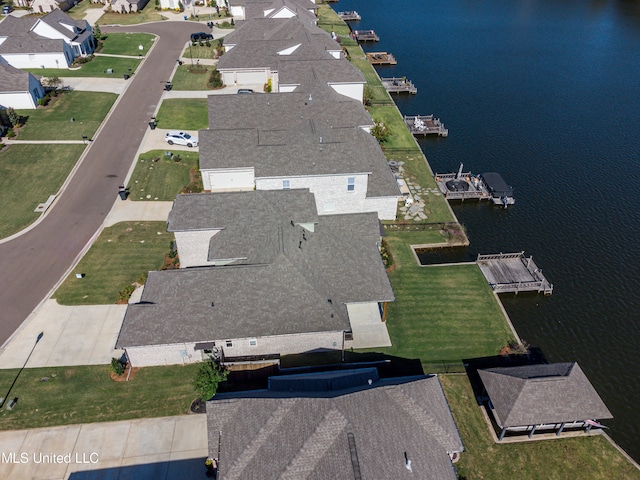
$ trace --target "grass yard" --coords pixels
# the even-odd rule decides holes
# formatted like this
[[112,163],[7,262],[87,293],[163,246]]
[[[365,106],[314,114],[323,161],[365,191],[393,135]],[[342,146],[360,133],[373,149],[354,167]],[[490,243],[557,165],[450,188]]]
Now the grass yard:
[[[177,195],[186,189],[191,192],[202,192],[202,187],[198,166],[198,153],[186,151],[173,151],[173,157],[166,157],[165,151],[153,150],[140,155],[129,184],[130,194],[129,200],[148,200],[173,201]],[[174,161],[179,157],[180,161]]]
[[29,145],[13,145],[6,148],[0,153],[0,203],[2,207],[0,211],[0,238],[4,238],[21,230],[37,219],[41,214],[33,212],[38,204],[46,201],[50,195],[57,193],[64,181],[84,150],[85,145],[55,145],[31,144]]
[[94,8],[104,8],[104,5],[101,3],[94,3],[90,0],[81,0],[75,5],[70,8],[66,13],[74,19],[77,20],[83,20],[85,16],[86,10]]
[[[166,232],[166,222],[122,222],[105,229],[76,267],[53,295],[61,305],[82,305],[115,304],[120,292],[128,288],[151,270],[158,270],[163,266],[165,257],[169,252],[171,243],[174,239],[174,234]],[[85,277],[80,279],[76,278],[76,273],[84,273]]]
[[141,51],[139,49],[139,45],[143,46],[142,54],[146,54],[154,43],[154,35],[142,33],[109,33],[104,40],[103,46],[99,53],[103,54],[118,55],[123,55],[138,56]]
[[[19,397],[18,407],[11,411],[4,409],[0,412],[0,430],[10,430],[72,424],[179,415],[188,413],[190,404],[197,396],[191,384],[198,365],[151,367],[140,369],[130,382],[116,382],[109,380],[109,366],[86,366],[24,369],[11,392],[12,397]],[[0,382],[4,393],[15,377],[18,370],[0,370]]]
[[191,65],[189,61],[177,68],[171,81],[174,90],[199,91],[212,89],[207,85],[212,71],[215,70],[215,66],[209,65],[202,65],[200,68],[204,71],[190,72]]
[[168,99],[163,101],[156,117],[158,128],[167,129],[192,130],[208,129],[208,116],[207,99],[199,99]]
[[465,451],[456,465],[459,478],[478,479],[521,478],[529,480],[553,480],[576,479],[604,480],[613,479],[640,479],[640,472],[630,463],[602,436],[571,438],[513,444],[496,445],[490,437],[488,427],[483,418],[466,375],[441,375],[440,379],[465,447]]
[[388,275],[397,299],[388,306],[387,325],[393,346],[384,350],[384,353],[405,358],[419,358],[424,365],[438,362],[457,363],[464,359],[498,354],[501,347],[507,344],[514,336],[507,324],[496,298],[476,265],[455,265],[439,267],[419,267],[414,258],[409,243],[427,243],[431,236],[422,237],[421,232],[391,232],[384,239],[390,247],[395,267]]
[[[123,74],[130,74],[129,69],[133,72],[135,72],[141,60],[137,58],[110,57],[96,56],[90,61],[84,64],[78,69],[64,69],[42,68],[22,69],[44,77],[90,77],[123,78]],[[113,74],[107,73],[107,69],[113,69]]]
[[352,45],[357,45],[357,42],[349,37],[350,31],[348,26],[328,4],[318,4],[318,26],[329,33],[333,31],[341,40],[341,45],[345,46]]
[[216,48],[223,39],[217,39],[209,42],[211,46],[206,46],[206,42],[202,42],[202,44],[192,45],[191,43],[187,45],[183,53],[183,58],[194,59],[215,59]]
[[139,12],[124,14],[109,12],[105,13],[98,19],[97,24],[100,25],[134,25],[167,20],[159,12],[155,10],[155,3],[151,1]]
[[66,91],[60,93],[57,97],[53,98],[47,107],[43,107],[33,110],[16,110],[21,116],[28,117],[25,126],[18,131],[18,140],[75,140],[82,141],[82,135],[92,138],[117,98],[115,94],[107,93],[72,91]]

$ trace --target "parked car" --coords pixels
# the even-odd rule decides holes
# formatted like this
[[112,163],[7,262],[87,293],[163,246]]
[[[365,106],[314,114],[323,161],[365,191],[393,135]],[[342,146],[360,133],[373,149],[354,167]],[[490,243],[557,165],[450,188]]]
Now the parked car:
[[238,89],[237,94],[253,94],[255,90],[246,88],[240,88],[242,89]]
[[3,15],[7,15],[13,11],[14,9],[15,8],[11,5],[4,5],[2,9],[2,13]]
[[165,134],[165,140],[170,146],[175,144],[180,145],[185,145],[189,147],[194,147],[198,146],[198,138],[191,135],[185,132],[174,131],[170,131]]
[[192,42],[196,42],[202,40],[211,40],[213,39],[213,35],[208,33],[202,32],[191,33],[191,40]]

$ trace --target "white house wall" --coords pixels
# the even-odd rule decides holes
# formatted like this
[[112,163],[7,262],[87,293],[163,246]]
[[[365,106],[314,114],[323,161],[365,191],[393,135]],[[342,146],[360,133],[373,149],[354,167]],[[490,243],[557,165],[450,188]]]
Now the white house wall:
[[2,56],[5,61],[10,65],[20,69],[54,68],[67,69],[74,57],[69,47],[65,44],[64,50],[69,52],[70,61],[63,52],[57,53],[45,53],[23,54],[3,54]]
[[243,169],[209,169],[202,170],[202,174],[204,190],[215,192],[253,190],[255,183],[254,169],[251,167]]
[[391,197],[372,197],[366,198],[365,202],[364,211],[374,211],[378,213],[378,218],[381,220],[396,220],[398,204],[398,197],[393,196]]
[[329,83],[329,87],[330,86],[337,92],[350,98],[352,98],[362,103],[364,96],[364,84],[360,83],[343,83],[339,84]]
[[183,268],[198,266],[212,265],[214,263],[208,261],[209,240],[220,230],[204,230],[202,231],[178,232],[174,232],[177,249],[180,261],[180,267]]
[[13,92],[9,93],[0,93],[0,106],[8,108],[9,107],[16,109],[35,109],[37,105],[34,100],[30,92]]
[[[256,356],[275,354],[294,354],[317,350],[341,350],[343,346],[343,331],[335,331],[276,336],[268,336],[253,338],[215,340],[216,346],[222,347],[225,357]],[[201,351],[195,351],[195,343],[181,343],[167,345],[132,347],[125,349],[133,367],[139,367],[184,364],[202,361],[203,356]],[[227,347],[227,340],[231,341],[232,347]],[[349,348],[351,344],[347,342],[344,347]],[[256,345],[251,345],[251,340],[255,340]]]

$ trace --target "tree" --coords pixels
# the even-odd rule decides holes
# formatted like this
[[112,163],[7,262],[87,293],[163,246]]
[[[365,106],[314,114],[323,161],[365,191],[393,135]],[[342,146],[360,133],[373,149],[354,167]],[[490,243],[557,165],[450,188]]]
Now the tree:
[[363,102],[365,106],[371,106],[373,101],[374,93],[372,88],[369,84],[364,86],[363,97]]
[[388,127],[381,121],[375,119],[374,125],[371,129],[371,134],[377,139],[379,143],[383,143],[387,141],[388,137],[392,135],[392,134]]
[[93,28],[93,36],[96,41],[102,40],[103,36],[101,30],[100,31],[99,25],[96,24]]
[[211,399],[217,391],[219,383],[225,381],[228,375],[228,371],[213,360],[213,359],[203,362],[196,374],[193,385],[196,392],[203,401]]
[[46,86],[50,88],[54,91],[54,97],[58,89],[62,86],[63,82],[59,77],[55,76],[53,77],[49,77],[44,80],[45,86]]
[[16,112],[14,108],[8,106],[7,111],[7,116],[10,123],[12,127],[17,127],[20,123],[20,115]]

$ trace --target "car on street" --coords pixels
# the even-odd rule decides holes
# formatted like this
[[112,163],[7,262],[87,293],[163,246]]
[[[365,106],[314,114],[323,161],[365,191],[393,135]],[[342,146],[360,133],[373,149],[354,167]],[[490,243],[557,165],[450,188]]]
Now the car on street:
[[2,9],[2,13],[3,15],[7,15],[13,11],[14,9],[15,8],[11,5],[4,5]]
[[191,40],[192,42],[196,42],[202,40],[211,40],[213,39],[213,35],[208,33],[202,32],[191,33]]
[[184,145],[188,147],[194,147],[198,146],[198,138],[191,135],[185,132],[175,131],[170,131],[165,134],[165,141],[170,145]]
[[255,90],[247,88],[242,88],[237,91],[237,94],[253,94]]

